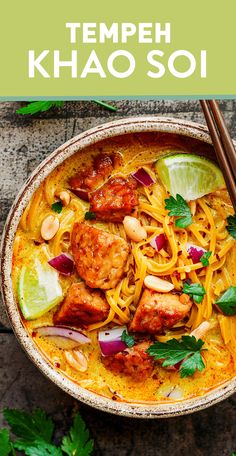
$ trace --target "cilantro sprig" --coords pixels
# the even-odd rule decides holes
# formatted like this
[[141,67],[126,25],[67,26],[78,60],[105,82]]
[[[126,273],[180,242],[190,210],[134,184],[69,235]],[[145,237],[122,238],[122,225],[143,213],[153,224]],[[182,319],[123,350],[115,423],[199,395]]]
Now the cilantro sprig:
[[179,218],[175,220],[175,225],[180,228],[185,228],[193,223],[190,209],[187,203],[181,195],[177,194],[176,199],[172,196],[171,196],[167,199],[165,199],[165,209],[169,210],[169,215],[172,216],[178,217]]
[[236,286],[230,286],[225,292],[215,303],[220,309],[222,313],[228,316],[236,315]]
[[210,251],[205,252],[202,256],[201,255],[200,261],[203,265],[205,267],[209,265],[209,259],[212,254],[212,252]]
[[63,101],[36,101],[32,102],[29,102],[28,105],[18,109],[16,112],[17,114],[30,115],[34,115],[34,114],[47,111],[54,107],[62,107],[64,103]]
[[201,303],[206,293],[205,289],[202,284],[197,283],[189,284],[186,282],[185,281],[183,289],[183,293],[185,293],[189,295],[197,304]]
[[47,416],[43,410],[39,409],[29,413],[20,410],[10,409],[4,409],[4,416],[17,440],[11,441],[8,429],[3,429],[0,433],[0,452],[1,456],[16,456],[15,449],[21,451],[28,456],[62,456],[66,455],[71,456],[90,456],[93,451],[93,441],[90,437],[89,432],[81,416],[77,413],[68,434],[63,437],[61,445],[57,447],[52,441],[54,429],[54,424],[51,418]]
[[[17,115],[18,114],[27,115],[33,115],[41,112],[45,112],[55,107],[61,107],[64,105],[64,101],[51,101],[43,100],[41,101],[36,101],[30,102],[25,106],[16,110]],[[117,107],[111,105],[106,103],[99,100],[90,100],[93,102],[99,105],[108,110],[116,112],[117,111]]]
[[86,456],[92,454],[93,448],[93,440],[90,439],[89,432],[83,420],[78,413],[75,418],[72,426],[67,436],[63,437],[61,448],[63,452],[70,456]]
[[15,451],[13,446],[10,440],[9,430],[5,428],[3,428],[0,432],[0,452],[1,456],[6,456],[11,455],[15,456]]
[[128,347],[130,348],[134,346],[135,342],[135,340],[133,336],[129,334],[128,334],[126,330],[125,330],[122,332],[121,339],[127,346]]
[[232,215],[234,216],[228,216],[227,219],[228,225],[226,227],[227,230],[230,235],[235,239],[236,239],[236,214]]
[[148,354],[156,360],[162,360],[162,366],[164,367],[173,366],[181,362],[179,370],[181,378],[192,376],[197,369],[200,373],[205,367],[205,365],[201,353],[204,342],[200,339],[197,340],[194,336],[182,336],[182,340],[172,339],[165,343],[157,341],[147,349]]

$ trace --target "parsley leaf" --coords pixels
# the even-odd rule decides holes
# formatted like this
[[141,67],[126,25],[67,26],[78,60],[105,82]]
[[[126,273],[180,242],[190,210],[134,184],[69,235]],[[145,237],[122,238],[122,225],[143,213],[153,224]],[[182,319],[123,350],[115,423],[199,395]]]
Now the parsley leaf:
[[209,251],[207,252],[206,252],[201,256],[200,261],[205,267],[209,265],[209,259],[212,253],[213,252]]
[[43,112],[47,111],[53,107],[59,107],[63,106],[64,102],[62,101],[33,101],[35,102],[31,102],[26,106],[21,108],[16,111],[17,114],[21,114],[26,115],[31,114],[31,115],[35,114],[39,112]]
[[53,211],[57,213],[61,213],[63,206],[61,202],[60,201],[56,201],[58,202],[53,203],[51,207]]
[[54,428],[54,425],[51,418],[47,417],[44,411],[40,409],[36,409],[32,414],[19,410],[11,409],[4,409],[4,416],[6,420],[10,426],[15,435],[20,438],[14,444],[15,447],[20,450],[25,450],[27,447],[32,445],[36,441],[43,441],[47,443],[51,441]]
[[78,413],[75,417],[73,424],[68,435],[63,438],[60,448],[51,443],[54,427],[53,421],[47,416],[43,410],[38,409],[31,413],[31,414],[20,410],[10,409],[4,409],[4,416],[10,426],[12,431],[19,439],[13,443],[10,441],[8,429],[3,429],[0,433],[0,452],[1,456],[16,456],[14,448],[23,452],[28,456],[61,456],[65,453],[69,456],[90,456],[93,450],[93,440],[90,439],[89,432],[83,420]]
[[63,456],[62,453],[61,449],[56,447],[57,446],[41,441],[35,441],[32,445],[28,446],[24,449],[25,455],[30,456]]
[[2,429],[0,432],[0,452],[1,456],[7,456],[15,453],[12,453],[12,445],[10,441],[10,438],[8,429]]
[[183,293],[185,293],[189,295],[197,304],[201,303],[203,299],[206,292],[204,288],[201,284],[197,283],[189,284],[186,282],[185,281],[183,289]]
[[88,212],[85,213],[85,220],[92,220],[96,219],[96,214],[93,212],[88,211]]
[[236,214],[232,216],[228,216],[227,219],[228,225],[226,227],[227,230],[230,235],[235,239],[236,239]]
[[128,334],[126,330],[125,330],[122,332],[121,339],[127,346],[128,347],[130,348],[134,346],[135,342],[134,338],[133,336]]
[[196,370],[201,372],[205,366],[201,354],[201,350],[205,342],[200,339],[197,340],[194,336],[182,336],[182,340],[172,339],[165,343],[161,342],[156,342],[147,349],[148,354],[154,357],[155,360],[164,360],[161,365],[164,367],[173,366],[178,363],[182,361],[180,368],[180,374],[181,378],[185,377],[192,376]]
[[197,351],[189,357],[182,362],[180,368],[180,372],[181,378],[187,377],[193,375],[197,369],[201,372],[205,367],[200,351]]
[[177,194],[176,199],[172,196],[169,197],[171,198],[165,199],[165,209],[169,210],[169,215],[171,216],[175,216],[179,217],[175,222],[176,227],[185,228],[193,223],[190,209],[187,203],[183,198],[181,195]]
[[68,435],[63,438],[61,448],[68,456],[88,456],[92,454],[94,442],[89,436],[89,432],[83,420],[79,414],[77,414],[74,419],[73,424],[70,430]]
[[225,315],[236,315],[236,286],[230,286],[226,291],[215,303],[221,310]]

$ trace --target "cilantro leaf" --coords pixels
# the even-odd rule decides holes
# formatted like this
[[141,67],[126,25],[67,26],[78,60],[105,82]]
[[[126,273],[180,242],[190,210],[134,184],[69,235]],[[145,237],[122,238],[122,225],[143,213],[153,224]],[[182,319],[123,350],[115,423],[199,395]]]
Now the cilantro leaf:
[[185,293],[189,295],[197,304],[201,303],[203,299],[206,292],[204,288],[201,284],[197,283],[189,284],[186,282],[185,281],[183,289],[183,293]]
[[85,220],[92,220],[96,219],[96,214],[93,212],[89,211],[85,213]]
[[172,196],[171,196],[167,199],[165,199],[165,209],[169,210],[169,215],[171,216],[175,216],[179,217],[175,222],[176,227],[185,228],[193,223],[190,209],[187,203],[183,198],[181,195],[177,194],[176,199]]
[[227,219],[228,225],[226,227],[227,230],[230,235],[235,239],[236,239],[236,214],[232,215],[234,216],[228,216]]
[[61,448],[63,452],[70,456],[88,456],[92,454],[93,448],[94,443],[92,439],[90,439],[89,432],[83,420],[79,414],[77,414],[74,419],[73,424],[70,430],[68,435],[63,438]]
[[63,106],[64,102],[62,101],[36,101],[28,103],[28,105],[17,110],[16,113],[26,115],[31,114],[31,115],[35,114],[39,112],[43,112],[47,111],[53,107],[59,107]]
[[180,374],[181,378],[187,377],[193,375],[197,369],[201,372],[205,367],[200,351],[197,351],[191,356],[186,359],[181,363],[180,370]]
[[155,360],[163,360],[162,365],[163,367],[172,366],[182,361],[180,368],[180,374],[181,378],[183,377],[192,376],[196,370],[202,371],[205,366],[201,354],[201,350],[205,342],[200,339],[197,340],[194,336],[182,336],[182,340],[172,339],[165,343],[161,342],[156,342],[147,349],[148,354],[154,357]]
[[230,286],[226,291],[215,303],[221,310],[224,314],[229,316],[236,315],[236,286]]
[[34,441],[36,442],[32,444],[24,449],[25,455],[30,456],[63,456],[62,453],[61,449],[56,447],[57,446],[41,441]]
[[5,428],[0,431],[0,452],[1,456],[7,456],[11,454],[12,454],[12,445],[10,441],[10,438],[8,429]]
[[61,202],[59,201],[55,202],[54,202],[51,207],[53,211],[57,213],[61,213],[63,206]]
[[213,252],[210,251],[206,252],[201,256],[200,261],[205,267],[209,265],[209,259],[212,254],[212,253]]
[[43,441],[47,443],[51,441],[54,428],[54,425],[51,419],[47,416],[43,410],[37,409],[31,413],[31,414],[20,410],[12,409],[4,409],[4,416],[6,420],[10,426],[15,435],[20,438],[13,444],[17,449],[22,450],[34,443],[36,441]]
[[130,348],[134,346],[135,342],[134,338],[133,336],[128,334],[126,330],[125,330],[122,332],[121,339],[127,346],[128,347]]

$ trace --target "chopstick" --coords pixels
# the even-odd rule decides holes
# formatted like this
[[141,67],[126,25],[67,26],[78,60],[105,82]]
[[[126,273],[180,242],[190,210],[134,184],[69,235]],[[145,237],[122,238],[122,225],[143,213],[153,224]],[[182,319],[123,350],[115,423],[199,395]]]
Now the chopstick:
[[207,124],[212,140],[220,167],[224,176],[225,180],[232,202],[233,206],[236,212],[236,151],[233,144],[230,136],[219,107],[217,102],[214,100],[200,100],[201,105],[204,113]]

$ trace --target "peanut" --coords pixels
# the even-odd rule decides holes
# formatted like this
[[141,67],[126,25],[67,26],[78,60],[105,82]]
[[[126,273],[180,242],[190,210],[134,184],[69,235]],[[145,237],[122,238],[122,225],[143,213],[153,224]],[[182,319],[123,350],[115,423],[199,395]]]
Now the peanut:
[[144,280],[144,285],[148,288],[154,290],[158,292],[165,293],[169,292],[174,289],[174,285],[172,283],[152,275],[147,275]]
[[80,351],[74,351],[72,352],[66,351],[64,352],[66,360],[71,367],[76,370],[81,372],[85,372],[87,370],[88,364],[87,359],[84,354]]
[[146,239],[147,238],[147,234],[146,230],[142,227],[140,222],[137,218],[130,216],[125,216],[124,220],[123,221],[124,228],[127,235],[130,239],[136,242],[139,242]]
[[70,194],[66,191],[62,191],[61,193],[60,191],[59,197],[61,201],[64,206],[68,206],[70,202],[71,196],[70,198]]
[[57,232],[59,228],[59,220],[56,216],[52,215],[48,215],[43,221],[41,227],[41,235],[44,240],[49,240],[53,238]]
[[191,332],[190,335],[195,337],[197,339],[205,337],[208,331],[212,329],[216,326],[216,324],[215,322],[203,321],[200,325]]

